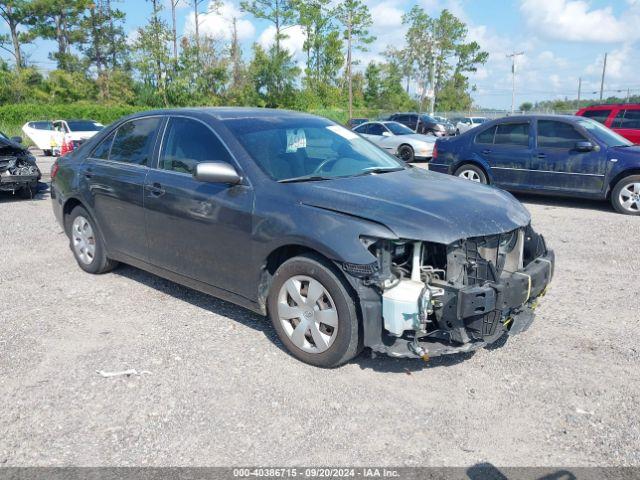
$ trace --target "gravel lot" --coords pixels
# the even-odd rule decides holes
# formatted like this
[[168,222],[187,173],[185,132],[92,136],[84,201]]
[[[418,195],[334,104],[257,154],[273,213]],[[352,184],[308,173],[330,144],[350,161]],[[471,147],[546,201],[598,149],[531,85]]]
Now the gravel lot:
[[[558,261],[555,279],[531,329],[496,349],[426,363],[364,355],[336,370],[320,370],[300,363],[286,354],[268,322],[255,314],[127,266],[102,276],[89,276],[77,267],[62,231],[53,218],[48,192],[42,191],[35,200],[23,201],[2,194],[0,287],[0,464],[7,466],[38,465],[206,466],[225,465],[471,465],[486,461],[498,466],[547,466],[640,465],[640,386],[639,351],[640,219],[614,214],[605,203],[521,197],[532,213],[534,224],[556,251]],[[101,378],[95,371],[131,369],[151,372],[129,377]]]

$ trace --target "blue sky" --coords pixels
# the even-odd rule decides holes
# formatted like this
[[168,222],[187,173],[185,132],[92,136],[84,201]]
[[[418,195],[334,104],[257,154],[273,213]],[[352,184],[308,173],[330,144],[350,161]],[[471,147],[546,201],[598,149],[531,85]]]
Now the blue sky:
[[[372,32],[378,37],[368,52],[357,54],[363,65],[372,60],[382,60],[381,54],[389,45],[401,46],[404,34],[400,16],[417,3],[435,16],[446,7],[467,23],[469,28],[469,39],[475,40],[490,53],[489,62],[470,78],[478,89],[473,96],[477,106],[509,109],[511,101],[511,62],[505,55],[513,50],[526,52],[517,60],[516,103],[568,97],[575,98],[578,88],[578,77],[582,78],[582,98],[597,98],[604,53],[608,52],[605,94],[625,95],[628,87],[635,95],[640,93],[640,0],[418,0],[365,0],[371,10],[374,22]],[[273,39],[273,28],[263,21],[259,21],[240,11],[236,0],[226,0],[219,12],[205,15],[201,31],[223,38],[230,38],[230,18],[237,17],[240,36],[246,55],[254,41],[267,46]],[[149,18],[150,4],[143,0],[121,0],[118,6],[127,13],[126,31],[132,35]],[[53,43],[39,41],[25,49],[33,62],[46,70],[55,67],[47,59],[47,54],[53,47]],[[180,34],[192,32],[193,26],[192,11],[185,3],[178,10],[178,25]],[[298,27],[288,29],[287,46],[301,62],[302,33]],[[168,0],[165,15],[169,20]]]

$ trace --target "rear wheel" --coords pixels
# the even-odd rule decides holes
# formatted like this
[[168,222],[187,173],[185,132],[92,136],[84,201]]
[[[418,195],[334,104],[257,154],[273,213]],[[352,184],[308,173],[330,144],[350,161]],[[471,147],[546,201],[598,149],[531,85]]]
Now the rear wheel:
[[354,301],[339,273],[328,262],[314,255],[302,255],[291,259],[282,264],[274,275],[268,298],[268,309],[270,318],[280,339],[294,357],[304,362],[318,367],[329,368],[338,366],[354,358],[361,350],[359,342],[358,318]]
[[85,208],[78,206],[73,209],[66,222],[68,235],[70,239],[70,245],[73,253],[79,266],[88,273],[99,274],[108,272],[117,266],[117,262],[111,260],[106,257],[104,246],[93,220]]
[[415,158],[415,153],[412,147],[408,145],[403,145],[399,147],[398,151],[398,155],[401,159],[407,163],[413,162]]
[[633,175],[622,179],[616,184],[611,194],[611,202],[614,209],[620,213],[631,215],[640,215],[640,175]]
[[455,176],[469,180],[478,183],[487,184],[488,182],[486,175],[481,168],[471,164],[465,164],[458,168],[454,174]]
[[460,135],[460,130],[458,129],[457,128],[455,134],[458,135]]

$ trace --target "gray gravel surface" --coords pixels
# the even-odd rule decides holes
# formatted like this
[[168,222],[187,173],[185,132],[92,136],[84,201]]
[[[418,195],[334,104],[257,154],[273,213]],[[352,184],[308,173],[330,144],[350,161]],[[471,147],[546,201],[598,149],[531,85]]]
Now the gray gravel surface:
[[[426,363],[365,355],[334,371],[317,369],[296,361],[284,352],[268,322],[255,314],[127,266],[102,276],[87,275],[76,266],[65,236],[53,217],[47,191],[29,202],[1,196],[0,243],[0,465],[164,466],[193,465],[470,465],[485,461],[499,466],[592,465],[640,465],[640,388],[639,352],[640,219],[618,215],[601,203],[523,197],[536,227],[556,250],[558,262],[555,279],[531,329],[496,349]],[[117,371],[131,368],[150,372],[130,377],[101,378],[96,370]]]

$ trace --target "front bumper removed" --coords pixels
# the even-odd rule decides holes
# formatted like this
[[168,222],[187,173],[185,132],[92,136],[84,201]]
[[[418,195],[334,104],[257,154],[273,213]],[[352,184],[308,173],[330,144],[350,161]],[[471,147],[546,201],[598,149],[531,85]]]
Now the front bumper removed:
[[[437,286],[444,289],[441,313],[438,323],[447,327],[418,338],[418,344],[429,357],[468,352],[491,345],[506,334],[513,335],[524,332],[531,326],[539,299],[544,295],[553,275],[555,260],[553,251],[549,250],[531,262],[522,270],[502,277],[499,282],[488,282],[480,286],[470,286],[459,288],[443,283]],[[395,357],[421,357],[416,351],[416,341],[410,334],[399,337],[391,336],[384,330],[377,342],[365,342],[373,351]]]

